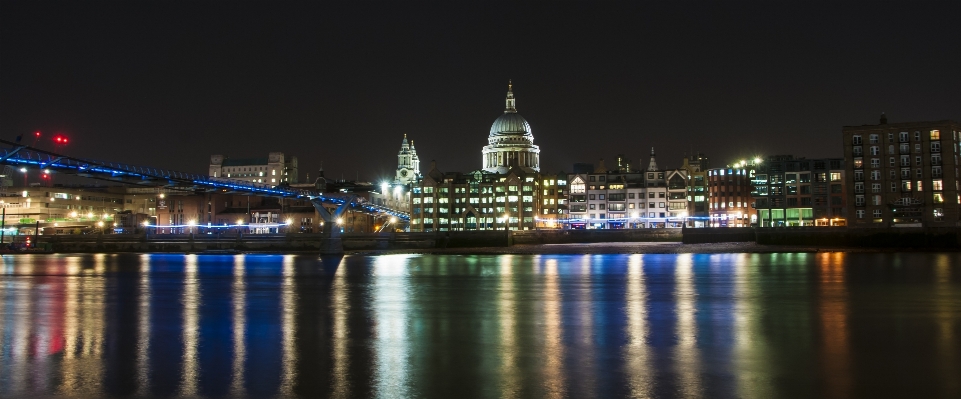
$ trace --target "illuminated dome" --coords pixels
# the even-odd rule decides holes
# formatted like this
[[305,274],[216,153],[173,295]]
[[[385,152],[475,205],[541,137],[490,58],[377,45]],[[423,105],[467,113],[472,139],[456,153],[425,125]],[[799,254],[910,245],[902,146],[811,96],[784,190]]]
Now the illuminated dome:
[[511,167],[518,167],[529,172],[539,172],[539,147],[533,144],[533,137],[529,123],[516,112],[515,100],[512,90],[512,84],[509,84],[504,114],[498,117],[491,126],[488,142],[489,145],[484,147],[482,153],[484,170],[493,173],[506,173]]
[[528,122],[514,110],[513,112],[508,112],[497,118],[491,127],[490,132],[490,136],[501,135],[516,135],[521,134],[530,135],[532,134],[530,126]]

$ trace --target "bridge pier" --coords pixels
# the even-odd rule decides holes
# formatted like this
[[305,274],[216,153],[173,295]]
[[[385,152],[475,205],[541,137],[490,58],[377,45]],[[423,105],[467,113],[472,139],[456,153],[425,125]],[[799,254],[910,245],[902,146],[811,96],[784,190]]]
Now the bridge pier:
[[338,206],[334,212],[330,212],[327,208],[324,207],[322,202],[318,200],[312,200],[311,202],[324,221],[324,226],[320,246],[320,254],[325,255],[332,255],[343,254],[344,250],[340,228],[337,221],[354,201],[357,196],[352,196],[344,201],[344,203]]

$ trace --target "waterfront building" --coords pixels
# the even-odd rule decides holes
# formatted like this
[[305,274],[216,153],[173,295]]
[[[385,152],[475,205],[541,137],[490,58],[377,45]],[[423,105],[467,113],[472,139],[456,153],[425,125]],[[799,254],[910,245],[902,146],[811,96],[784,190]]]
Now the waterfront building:
[[537,217],[535,217],[536,225],[537,229],[558,229],[562,228],[567,224],[569,215],[568,210],[568,197],[567,174],[562,172],[557,174],[543,174],[540,176],[541,188],[541,197],[540,202],[536,208]]
[[695,228],[702,227],[706,227],[709,223],[710,218],[709,209],[708,175],[709,161],[705,155],[699,153],[689,157],[685,157],[682,162],[680,169],[686,171],[688,179],[687,192],[687,198],[688,202],[687,209],[688,218],[686,226]]
[[209,172],[208,177],[226,178],[254,183],[261,183],[273,186],[284,184],[298,184],[298,161],[296,156],[287,156],[282,152],[270,152],[266,158],[232,158],[221,155],[212,155],[210,159]]
[[883,114],[878,125],[846,126],[842,128],[846,177],[846,182],[852,189],[847,194],[847,211],[852,226],[870,227],[903,226],[957,226],[961,215],[959,211],[959,144],[961,124],[951,120],[923,122],[889,123]]
[[835,158],[817,159],[796,158],[791,155],[777,155],[769,157],[754,165],[753,188],[751,195],[754,200],[755,211],[751,221],[762,227],[799,226],[846,226],[845,194],[846,190],[844,159]]
[[408,144],[408,139],[406,134],[404,134],[401,149],[398,153],[398,163],[393,184],[398,185],[408,185],[421,178],[420,166],[420,162],[412,139]]
[[752,206],[754,201],[751,193],[753,188],[753,180],[755,171],[753,162],[744,161],[722,168],[712,168],[707,171],[708,179],[709,207],[710,211],[709,222],[709,227],[751,227],[751,219],[754,214]]
[[[131,220],[143,221],[155,215],[157,194],[163,192],[155,188],[128,188],[117,186],[66,186],[44,187],[28,186],[30,187],[10,187],[0,195],[0,207],[4,210],[3,224],[7,234],[35,234],[38,225],[40,229],[39,234],[78,234],[94,230],[101,231],[114,231],[115,227],[128,232],[126,224]],[[142,190],[151,190],[149,195]]]
[[593,173],[573,173],[568,175],[569,199],[569,212],[568,227],[574,229],[609,229],[682,227],[687,217],[688,200],[687,196],[688,186],[687,170],[659,170],[652,150],[652,156],[646,171],[620,172],[620,164],[618,170],[606,171],[602,160]]
[[507,230],[530,230],[537,227],[535,219],[541,211],[540,205],[543,199],[541,182],[545,177],[538,173],[529,171],[517,166],[511,168],[505,173],[492,173],[481,170],[469,173],[441,172],[432,161],[430,169],[420,181],[414,183],[411,192],[411,208],[410,231],[424,231]]
[[313,233],[320,232],[322,227],[321,219],[311,203],[305,199],[277,198],[217,193],[195,193],[172,191],[159,195],[155,224],[151,223],[150,233],[169,234],[197,233],[202,234],[242,234],[303,233]]
[[533,144],[533,137],[530,125],[521,115],[517,113],[514,95],[512,91],[512,84],[509,83],[504,114],[497,118],[491,127],[488,139],[488,145],[482,148],[482,170],[489,173],[505,174],[513,168],[519,168],[526,173],[535,173],[540,171],[539,157],[540,153],[539,147]]

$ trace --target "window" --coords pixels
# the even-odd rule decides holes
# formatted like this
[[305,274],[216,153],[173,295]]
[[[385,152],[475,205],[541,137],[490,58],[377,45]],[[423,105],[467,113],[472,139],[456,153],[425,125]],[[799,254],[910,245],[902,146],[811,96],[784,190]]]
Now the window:
[[889,166],[893,167],[894,165],[895,167],[895,158],[893,157],[889,157]]
[[943,189],[943,181],[940,179],[933,179],[931,183],[931,190],[934,191],[942,191]]
[[659,202],[658,205],[659,208],[665,208],[665,203],[663,202]]
[[857,193],[863,193],[864,191],[864,183],[860,182],[856,182],[854,186],[854,192]]
[[854,173],[854,180],[857,181],[863,181],[864,179],[863,175],[863,171],[859,170],[855,170]]
[[937,193],[933,193],[933,198],[932,202],[935,203],[944,203],[944,198],[942,193],[936,192]]
[[655,208],[655,203],[653,202],[649,202],[648,205],[649,208]]
[[906,142],[909,140],[909,136],[908,132],[900,132],[899,135],[899,141],[902,142]]
[[875,209],[873,212],[874,219],[875,218],[880,218],[882,215],[882,211],[879,209]]
[[882,196],[880,195],[873,195],[872,198],[872,205],[881,205],[882,203]]
[[635,193],[628,193],[628,198],[631,199],[635,199]]
[[852,142],[854,145],[858,145],[862,144],[862,137],[859,135],[854,135],[852,138]]
[[877,158],[872,158],[871,161],[871,167],[874,168],[879,168],[880,166],[880,160]]
[[655,198],[655,193],[653,192],[649,192],[648,194],[649,198]]
[[596,180],[596,176],[590,176],[589,179],[590,182],[595,182]]
[[854,168],[862,168],[863,166],[863,159],[861,158],[854,158]]
[[938,130],[931,130],[930,133],[930,139],[931,141],[940,140],[940,131]]
[[921,153],[921,144],[915,144],[914,152],[917,153]]
[[872,134],[870,135],[869,136],[870,144],[878,144],[879,140],[879,136],[876,134]]
[[878,146],[871,146],[870,149],[870,155],[871,155],[875,156],[880,155],[880,150]]
[[865,200],[864,195],[856,195],[855,198],[855,205],[858,206],[864,206],[865,202]]
[[942,177],[942,170],[941,166],[933,166],[931,176],[937,178]]
[[912,182],[909,180],[903,180],[901,190],[905,192],[910,192],[911,190]]
[[933,211],[933,215],[935,219],[935,221],[943,221],[944,214],[943,209],[943,208],[934,208]]
[[917,131],[915,132],[914,133],[914,140],[916,141],[920,141],[921,139],[921,133]]
[[865,212],[863,209],[860,209],[856,210],[856,215],[858,219],[863,219],[865,214]]
[[860,146],[856,146],[854,147],[852,152],[854,156],[859,156],[863,155],[862,147]]
[[589,194],[589,196],[588,196],[590,200],[594,200],[596,199],[596,195],[594,194]]
[[931,151],[932,153],[936,153],[940,152],[940,142],[932,142],[930,143]]
[[871,171],[871,179],[874,180],[880,180],[880,171],[876,170],[872,170],[874,171]]

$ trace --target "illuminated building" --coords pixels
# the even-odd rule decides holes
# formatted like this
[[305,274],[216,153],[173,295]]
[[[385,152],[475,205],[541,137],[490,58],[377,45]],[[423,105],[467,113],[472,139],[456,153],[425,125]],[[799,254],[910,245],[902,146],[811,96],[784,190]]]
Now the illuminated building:
[[801,226],[842,226],[846,224],[845,195],[845,178],[844,160],[835,158],[821,159],[796,158],[790,155],[770,156],[754,166],[755,175],[752,181],[755,213],[756,219],[752,218],[752,222],[762,227]]
[[407,135],[404,133],[401,149],[398,153],[398,163],[394,180],[394,184],[407,185],[421,178],[420,163],[414,144],[412,140],[408,143]]
[[751,205],[753,201],[751,194],[752,188],[752,178],[754,174],[754,163],[741,162],[722,168],[711,168],[707,172],[709,211],[709,227],[750,227],[753,211]]
[[430,169],[419,182],[414,182],[411,193],[411,208],[410,231],[424,231],[503,230],[530,230],[536,228],[536,219],[539,215],[543,198],[541,180],[552,179],[535,172],[529,172],[519,167],[513,167],[505,173],[490,173],[481,170],[469,173],[443,173],[437,169],[436,164],[432,162]]
[[687,191],[688,207],[688,218],[687,227],[706,227],[709,223],[709,195],[707,182],[708,176],[709,160],[705,155],[698,153],[699,154],[684,158],[680,169],[687,171],[688,181]]
[[298,184],[298,161],[296,156],[286,156],[281,152],[270,152],[266,158],[252,158],[246,159],[226,157],[222,155],[212,155],[210,159],[209,172],[210,177],[226,178],[254,183],[261,183],[274,186],[284,183],[289,184]]
[[511,168],[518,168],[527,173],[540,171],[539,157],[540,151],[539,147],[533,144],[533,138],[530,125],[516,110],[515,99],[512,90],[512,84],[509,84],[504,114],[497,118],[491,127],[488,139],[488,145],[483,148],[482,152],[483,170],[490,173],[506,174]]
[[950,120],[927,122],[887,123],[887,119],[883,114],[878,125],[846,126],[842,129],[846,178],[846,183],[851,189],[847,194],[847,212],[851,226],[875,227],[898,226],[957,226],[961,213],[959,209],[959,143],[961,132],[961,124]]
[[546,174],[542,174],[540,178],[541,186],[541,197],[540,202],[535,209],[539,209],[535,218],[537,229],[554,229],[563,228],[567,221],[569,215],[568,210],[568,198],[567,173],[560,173],[555,175]]
[[605,229],[682,227],[686,221],[688,208],[687,191],[688,179],[686,170],[659,170],[652,150],[651,158],[647,171],[621,172],[623,166],[619,165],[618,170],[607,171],[602,160],[592,173],[574,173],[568,175],[569,201],[569,214],[568,227],[574,229]]

